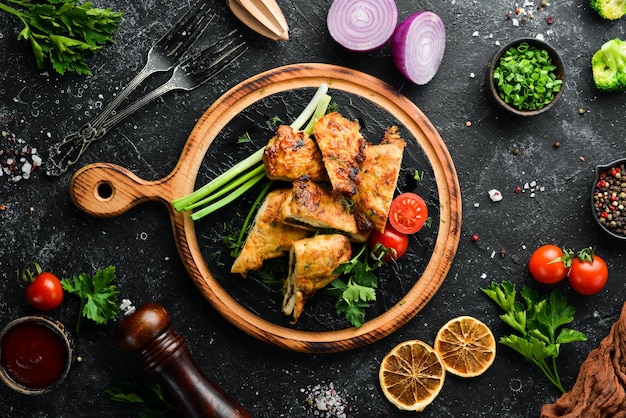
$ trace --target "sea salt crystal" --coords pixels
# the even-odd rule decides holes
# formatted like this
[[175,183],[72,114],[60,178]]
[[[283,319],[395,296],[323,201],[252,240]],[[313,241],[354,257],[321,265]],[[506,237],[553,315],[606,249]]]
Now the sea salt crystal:
[[27,161],[26,160],[23,164],[21,169],[23,173],[30,173],[32,170],[32,164],[31,164]]
[[501,201],[503,197],[501,193],[498,190],[494,189],[493,189],[488,192],[490,198],[493,202],[497,202]]

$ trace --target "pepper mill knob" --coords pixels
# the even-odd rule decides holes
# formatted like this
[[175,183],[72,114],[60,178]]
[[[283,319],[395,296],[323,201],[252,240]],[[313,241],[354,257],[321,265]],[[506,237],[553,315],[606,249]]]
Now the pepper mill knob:
[[206,377],[193,358],[184,338],[172,328],[169,313],[158,303],[149,303],[134,309],[130,304],[121,308],[127,315],[120,323],[116,331],[116,342],[121,349],[137,356],[144,370],[158,379],[175,401],[185,416],[192,418],[250,418],[250,414],[232,397]]

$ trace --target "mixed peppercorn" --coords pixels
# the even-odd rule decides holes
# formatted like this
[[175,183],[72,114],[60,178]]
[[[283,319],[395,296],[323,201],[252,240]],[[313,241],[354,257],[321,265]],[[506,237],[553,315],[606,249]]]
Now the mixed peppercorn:
[[595,213],[601,225],[602,225],[615,234],[626,236],[626,211],[624,210],[626,206],[626,171],[625,164],[619,164],[608,169],[600,173],[595,188],[593,196],[593,204]]

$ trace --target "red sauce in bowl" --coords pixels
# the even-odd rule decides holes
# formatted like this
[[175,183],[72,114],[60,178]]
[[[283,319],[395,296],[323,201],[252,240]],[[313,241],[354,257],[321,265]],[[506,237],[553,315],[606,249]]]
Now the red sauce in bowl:
[[38,389],[51,385],[61,378],[66,368],[68,361],[68,350],[62,338],[53,330],[47,326],[32,322],[24,322],[16,325],[7,331],[2,341],[0,355],[0,363],[8,375],[15,383],[29,388]]

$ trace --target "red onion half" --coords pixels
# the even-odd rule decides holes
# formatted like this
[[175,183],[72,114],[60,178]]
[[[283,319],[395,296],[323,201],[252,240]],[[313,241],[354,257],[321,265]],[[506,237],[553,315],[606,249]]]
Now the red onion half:
[[393,34],[391,46],[391,54],[395,64],[400,71],[406,78],[419,85],[423,85],[429,82],[435,75],[443,58],[446,40],[444,23],[438,15],[429,11],[423,11],[415,14],[402,21]]
[[398,13],[395,0],[334,0],[329,9],[327,20],[328,29],[333,39],[348,50],[359,52],[368,52],[382,47],[392,36],[396,27],[398,19]]

